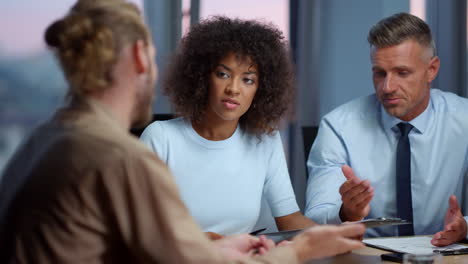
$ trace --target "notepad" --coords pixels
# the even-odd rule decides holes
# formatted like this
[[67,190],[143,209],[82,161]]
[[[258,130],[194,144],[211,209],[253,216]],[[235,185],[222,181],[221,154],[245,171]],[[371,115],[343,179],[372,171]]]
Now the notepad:
[[442,247],[437,247],[432,245],[431,242],[432,237],[428,236],[417,236],[413,237],[386,238],[366,239],[362,241],[369,246],[390,251],[403,253],[420,254],[429,254],[433,253],[433,250],[456,250],[468,248],[468,245],[458,244],[453,244],[448,246]]

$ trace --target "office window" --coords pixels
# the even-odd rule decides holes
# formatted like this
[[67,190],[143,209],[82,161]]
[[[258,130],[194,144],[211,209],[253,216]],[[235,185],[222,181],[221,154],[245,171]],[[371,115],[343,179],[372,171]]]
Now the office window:
[[190,26],[191,21],[191,1],[189,0],[182,0],[182,24],[181,22],[182,30],[182,37],[187,32]]
[[[64,15],[76,1],[72,0],[50,0],[46,1],[28,0],[2,0],[0,11],[0,57],[0,177],[7,162],[15,150],[25,137],[41,122],[49,118],[56,108],[62,104],[67,88],[64,78],[51,52],[47,49],[43,39],[43,34],[46,28],[50,23]],[[143,0],[133,0],[141,9]]]
[[236,17],[244,19],[257,19],[273,23],[278,26],[279,29],[282,30],[286,38],[289,38],[289,0],[254,0],[256,1],[248,0],[225,1],[213,0],[200,0],[200,18],[202,19],[214,15],[225,15],[229,17]]
[[426,0],[410,0],[410,13],[420,18],[425,21],[426,21]]

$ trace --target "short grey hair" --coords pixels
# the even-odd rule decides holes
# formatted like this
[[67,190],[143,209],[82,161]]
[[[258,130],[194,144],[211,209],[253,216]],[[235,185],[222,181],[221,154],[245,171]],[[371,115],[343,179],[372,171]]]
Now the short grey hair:
[[413,15],[406,13],[398,13],[381,20],[370,29],[367,39],[370,45],[379,48],[389,47],[391,46],[398,45],[407,40],[414,40],[422,46],[427,47],[432,49],[432,56],[436,56],[436,50],[435,43],[432,37],[431,31],[428,25],[421,19]]

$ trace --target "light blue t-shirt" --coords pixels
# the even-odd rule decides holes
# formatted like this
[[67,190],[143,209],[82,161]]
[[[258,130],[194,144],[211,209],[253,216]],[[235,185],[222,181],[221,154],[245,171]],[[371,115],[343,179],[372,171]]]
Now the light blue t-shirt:
[[[342,204],[339,188],[346,179],[341,171],[341,165],[347,164],[352,167],[357,177],[368,180],[375,189],[373,198],[370,204],[371,210],[367,218],[382,217],[396,217],[396,149],[400,134],[396,125],[402,121],[388,114],[374,95],[359,98],[339,107],[325,116],[321,122],[319,131],[308,158],[309,177],[306,195],[306,216],[320,223],[340,223],[339,211]],[[416,235],[428,235],[443,230],[444,217],[448,208],[448,201],[451,194],[455,194],[465,216],[468,212],[467,172],[468,160],[468,99],[435,89],[431,89],[430,103],[424,112],[409,122],[414,126],[409,135],[411,150],[411,182],[414,230]],[[367,236],[397,236],[397,227],[367,229]]]
[[248,134],[238,127],[230,138],[220,141],[210,141],[200,136],[186,119],[179,118],[167,121],[157,121],[148,126],[141,136],[141,140],[153,150],[169,167],[174,175],[180,191],[182,199],[195,219],[204,231],[209,231],[226,235],[251,232],[259,216],[262,196],[267,200],[275,217],[283,216],[299,211],[290,180],[280,135],[276,133],[272,136],[263,136],[260,142],[256,136]]

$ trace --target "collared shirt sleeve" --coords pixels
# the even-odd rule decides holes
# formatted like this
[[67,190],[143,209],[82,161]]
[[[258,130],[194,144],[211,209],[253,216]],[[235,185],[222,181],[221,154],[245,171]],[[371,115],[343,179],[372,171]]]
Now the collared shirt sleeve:
[[[464,219],[468,227],[468,216],[464,216]],[[465,237],[466,240],[468,240],[468,232],[467,235]]]
[[325,224],[337,224],[341,223],[339,212],[342,203],[339,191],[340,186],[345,182],[345,178],[341,170],[341,166],[348,163],[345,144],[339,134],[338,128],[333,125],[330,121],[324,118],[321,123],[319,129],[318,134],[310,152],[307,162],[308,176],[309,174],[306,192],[306,202],[305,215],[318,223]]
[[[464,215],[463,219],[464,217],[467,227],[468,225],[468,215],[467,217],[468,211],[468,188],[464,188],[463,195],[462,199],[460,199],[462,204],[460,204],[460,206],[462,209],[462,214]],[[468,182],[468,172],[465,168],[465,176],[464,185],[465,187]],[[468,167],[468,156],[466,156],[465,159],[465,166],[466,167]],[[467,232],[465,239],[467,239],[468,241],[468,234]],[[467,151],[468,153],[468,148]]]

